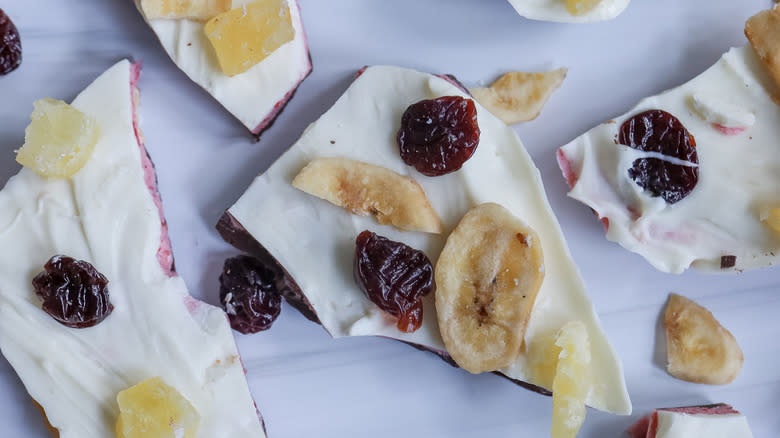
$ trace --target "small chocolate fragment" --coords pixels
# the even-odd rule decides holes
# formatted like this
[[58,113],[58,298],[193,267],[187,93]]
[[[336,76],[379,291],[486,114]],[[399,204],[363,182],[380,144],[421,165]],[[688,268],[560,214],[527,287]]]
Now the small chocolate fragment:
[[721,269],[726,269],[734,267],[736,264],[736,256],[732,255],[721,256]]

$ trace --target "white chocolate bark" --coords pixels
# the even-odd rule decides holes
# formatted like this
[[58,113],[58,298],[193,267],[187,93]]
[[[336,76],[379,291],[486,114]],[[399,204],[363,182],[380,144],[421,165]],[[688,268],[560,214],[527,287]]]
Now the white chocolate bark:
[[740,414],[713,415],[703,414],[689,414],[677,412],[659,410],[657,414],[658,418],[656,438],[753,438],[746,417]]
[[[262,61],[243,73],[230,77],[222,72],[214,49],[206,36],[204,29],[205,22],[186,19],[146,19],[166,51],[179,68],[208,92],[251,131],[257,134],[269,125],[312,69],[306,36],[298,5],[296,0],[288,0],[295,38],[280,47]],[[232,0],[234,9],[249,3],[253,0]],[[143,15],[140,0],[136,0],[139,9]]]
[[537,20],[557,22],[579,23],[603,21],[613,19],[622,13],[629,4],[630,0],[601,0],[595,8],[582,15],[573,15],[567,9],[564,0],[508,0],[519,14],[527,18]]
[[[147,184],[141,149],[134,131],[131,95],[131,64],[123,60],[102,75],[73,101],[74,107],[97,120],[101,136],[87,165],[70,179],[45,179],[25,167],[0,190],[0,312],[0,348],[22,380],[30,395],[42,406],[50,423],[59,430],[60,438],[113,438],[118,414],[117,393],[148,378],[159,377],[185,395],[202,417],[198,438],[263,438],[265,434],[249,391],[233,336],[224,311],[191,298],[181,277],[169,276],[157,256],[162,235],[160,214]],[[85,329],[69,329],[41,310],[41,302],[34,292],[31,281],[43,268],[44,262],[57,253],[91,262],[109,281],[108,287],[114,310],[101,324]]]
[[[468,96],[449,81],[436,76],[396,67],[380,66],[366,69],[332,108],[306,129],[301,138],[267,171],[256,179],[247,191],[229,211],[292,275],[312,305],[325,329],[334,337],[378,335],[417,344],[436,352],[445,353],[437,322],[432,293],[424,299],[424,320],[421,329],[409,334],[399,332],[395,323],[366,298],[354,281],[352,271],[356,236],[366,229],[424,251],[435,264],[448,234],[472,206],[487,202],[499,203],[536,230],[542,240],[546,275],[530,321],[525,341],[530,346],[550,342],[557,330],[570,320],[581,320],[588,328],[592,348],[594,385],[587,402],[592,407],[626,415],[632,411],[620,362],[609,343],[585,291],[585,287],[564,240],[559,225],[548,204],[538,171],[512,129],[477,104],[478,121],[481,132],[480,143],[474,154],[459,171],[441,177],[425,177],[401,161],[396,138],[401,116],[409,105],[418,101],[449,95]],[[296,174],[313,159],[320,157],[344,157],[382,166],[419,182],[444,225],[445,232],[439,235],[401,231],[389,226],[380,226],[371,218],[359,216],[294,188],[291,183]],[[521,356],[517,363],[501,372],[511,378],[537,384],[526,356]]]
[[[724,269],[736,271],[774,265],[780,256],[780,236],[763,222],[769,209],[780,205],[780,146],[777,129],[780,110],[773,100],[775,87],[750,47],[731,49],[711,68],[686,84],[642,101],[629,112],[593,129],[559,149],[559,161],[572,188],[569,196],[589,206],[601,217],[609,220],[607,238],[644,257],[656,268],[665,272],[679,273],[691,266],[706,272],[721,271],[722,256],[736,256],[734,266],[724,265]],[[645,191],[632,180],[627,173],[634,160],[644,154],[617,143],[618,130],[627,118],[649,109],[661,109],[677,117],[695,139],[698,158],[699,180],[692,192],[685,198],[671,205]]]

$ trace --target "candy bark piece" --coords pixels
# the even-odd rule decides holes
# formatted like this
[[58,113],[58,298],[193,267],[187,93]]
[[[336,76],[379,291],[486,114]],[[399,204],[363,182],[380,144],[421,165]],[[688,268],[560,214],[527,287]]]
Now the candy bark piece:
[[[0,253],[0,349],[61,438],[114,437],[118,413],[117,393],[145,379],[159,376],[194,405],[203,418],[195,438],[265,438],[264,429],[251,396],[225,312],[191,297],[183,280],[175,274],[153,166],[143,144],[136,116],[139,67],[123,60],[100,76],[72,102],[72,106],[96,120],[102,133],[88,162],[70,179],[43,178],[25,167],[0,190],[0,247],[7,249]],[[83,329],[66,328],[43,311],[30,282],[53,254],[67,254],[90,263],[110,280],[113,313],[98,325]]]
[[[399,231],[392,227],[376,225],[373,219],[358,216],[295,189],[290,183],[299,170],[315,158],[339,156],[382,166],[403,175],[417,175],[416,170],[401,161],[396,136],[401,116],[411,103],[443,96],[469,96],[456,80],[396,67],[378,66],[365,69],[335,105],[315,122],[289,150],[254,182],[237,203],[230,208],[218,225],[222,235],[233,244],[276,263],[298,287],[300,294],[289,294],[288,299],[335,337],[377,335],[396,339],[434,352],[452,364],[441,338],[432,294],[423,298],[423,325],[413,333],[401,333],[395,323],[366,298],[352,278],[351,271],[355,236],[367,229],[425,252],[433,263],[444,245],[448,233],[471,207],[488,202],[498,203],[525,222],[539,234],[545,261],[545,277],[528,324],[525,340],[530,349],[535,342],[545,342],[570,320],[579,319],[585,324],[590,339],[594,373],[594,387],[586,401],[589,406],[626,415],[631,409],[623,377],[622,367],[599,322],[545,195],[538,171],[512,129],[477,103],[477,116],[481,132],[480,146],[460,170],[438,177],[417,179],[444,224],[445,233],[440,235]],[[526,386],[543,385],[531,375],[530,359],[522,355],[513,365],[500,371],[505,376]]]

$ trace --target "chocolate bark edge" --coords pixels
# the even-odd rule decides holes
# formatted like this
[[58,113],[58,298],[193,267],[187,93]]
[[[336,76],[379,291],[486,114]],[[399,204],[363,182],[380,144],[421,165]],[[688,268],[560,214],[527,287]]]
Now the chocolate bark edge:
[[[451,366],[456,368],[460,368],[451,356],[445,352],[435,350],[425,346],[406,341],[400,341],[418,350],[431,353],[437,356]],[[520,380],[514,379],[498,371],[494,371],[493,374],[500,376],[523,388],[545,396],[552,396],[553,393],[543,388]]]
[[220,218],[216,226],[217,230],[223,239],[237,249],[250,254],[260,260],[268,266],[276,269],[278,275],[277,286],[286,301],[312,322],[321,324],[314,309],[294,279],[289,273],[245,228],[233,215],[226,211]]
[[259,142],[262,134],[274,125],[276,120],[295,96],[300,86],[313,72],[313,66],[311,54],[307,48],[309,63],[309,70],[297,84],[294,88],[286,93],[283,99],[275,105],[275,107],[269,115],[257,127],[250,131],[250,133],[254,139],[255,142]]

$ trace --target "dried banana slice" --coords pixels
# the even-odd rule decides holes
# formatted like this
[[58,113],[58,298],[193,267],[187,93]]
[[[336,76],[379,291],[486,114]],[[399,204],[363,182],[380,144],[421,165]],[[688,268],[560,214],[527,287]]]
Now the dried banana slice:
[[504,74],[488,88],[475,88],[469,90],[475,99],[492,113],[509,125],[535,119],[540,113],[545,104],[554,91],[559,88],[566,76],[568,69],[561,68],[553,71],[537,73],[511,72]]
[[381,224],[390,224],[400,229],[433,233],[441,233],[442,223],[419,184],[413,180],[383,167],[344,158],[318,158],[309,163],[293,180],[292,185],[298,189],[325,200],[359,215],[371,215]]
[[752,46],[759,58],[778,86],[780,86],[780,5],[776,5],[771,9],[762,11],[752,17],[746,22],[745,33]]
[[472,373],[492,371],[506,367],[513,363],[521,352],[526,326],[544,275],[542,246],[537,233],[498,204],[486,203],[473,208],[466,214],[447,240],[436,266],[435,275],[437,290],[435,294],[437,314],[442,337],[448,352],[459,366]]
[[721,325],[707,309],[688,299],[676,294],[671,294],[665,313],[664,324],[666,329],[668,362],[667,369],[670,374],[679,379],[692,382],[719,385],[727,384],[733,381],[741,371],[744,359],[742,351],[733,335]]

